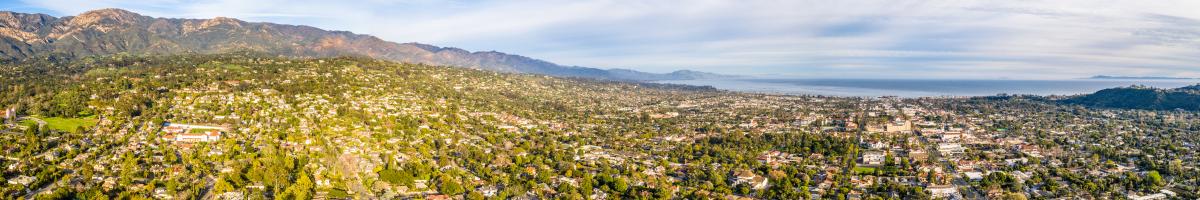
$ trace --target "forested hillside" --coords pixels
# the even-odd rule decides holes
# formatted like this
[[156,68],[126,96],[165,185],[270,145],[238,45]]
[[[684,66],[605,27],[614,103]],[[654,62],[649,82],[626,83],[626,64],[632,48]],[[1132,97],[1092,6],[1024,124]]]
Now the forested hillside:
[[285,56],[303,58],[345,56],[359,56],[400,62],[481,69],[500,72],[540,74],[564,77],[582,77],[613,80],[671,80],[718,76],[714,74],[691,71],[679,71],[674,73],[660,74],[626,70],[608,70],[593,68],[561,65],[537,59],[493,51],[480,51],[474,52],[451,47],[441,47],[417,43],[395,43],[372,36],[342,31],[328,31],[313,27],[244,21],[232,18],[194,19],[156,18],[120,9],[101,9],[82,13],[77,16],[56,17],[43,14],[32,14],[0,11],[0,61],[12,62],[49,56],[59,59],[69,59],[97,55],[107,55],[121,53],[170,55],[184,53],[222,53],[234,51],[253,51]]
[[1113,88],[1101,90],[1092,94],[1084,95],[1061,100],[1061,102],[1080,105],[1103,108],[1137,109],[1158,110],[1173,110],[1178,109],[1192,111],[1200,111],[1200,85],[1195,85],[1173,89],[1165,89],[1142,87],[1131,87]]
[[[697,115],[676,117],[677,112],[708,112],[695,108],[676,110],[674,105],[698,98],[743,99],[759,96],[724,92],[702,87],[566,79],[392,62],[352,57],[297,60],[244,52],[212,55],[136,56],[123,54],[66,61],[38,61],[5,66],[0,72],[0,108],[14,108],[23,119],[3,141],[4,154],[19,159],[0,162],[19,167],[5,172],[5,178],[34,177],[30,189],[44,189],[43,197],[209,196],[227,194],[305,199],[318,195],[329,197],[391,198],[430,194],[481,196],[481,186],[499,190],[490,197],[540,196],[574,198],[599,194],[616,198],[689,196],[698,197],[737,193],[750,195],[725,179],[736,170],[764,170],[752,159],[759,152],[777,147],[796,153],[821,155],[841,159],[808,161],[843,165],[854,156],[856,147],[846,139],[825,135],[793,134],[724,134],[747,130],[726,124],[745,115]],[[163,136],[165,123],[196,124],[229,127],[218,143],[179,143]],[[768,194],[781,198],[797,198],[808,193],[795,191],[817,172],[796,167],[771,170],[772,178],[791,183]],[[10,185],[2,189],[7,198],[37,194],[21,192],[23,187]],[[61,123],[50,119],[79,120],[75,129],[52,128]],[[663,138],[697,144],[677,146]],[[762,112],[763,108],[721,112]],[[683,184],[669,177],[688,177]],[[45,119],[50,125],[39,125],[35,119]],[[59,184],[79,184],[76,190]]]

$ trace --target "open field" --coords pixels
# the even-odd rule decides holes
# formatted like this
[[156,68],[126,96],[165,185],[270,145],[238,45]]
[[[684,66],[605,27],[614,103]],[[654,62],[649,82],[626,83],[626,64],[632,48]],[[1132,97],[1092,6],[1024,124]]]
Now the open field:
[[88,128],[97,124],[98,120],[95,116],[87,116],[89,117],[77,118],[59,118],[61,117],[41,118],[47,122],[47,127],[55,130],[64,131],[73,131],[80,127]]

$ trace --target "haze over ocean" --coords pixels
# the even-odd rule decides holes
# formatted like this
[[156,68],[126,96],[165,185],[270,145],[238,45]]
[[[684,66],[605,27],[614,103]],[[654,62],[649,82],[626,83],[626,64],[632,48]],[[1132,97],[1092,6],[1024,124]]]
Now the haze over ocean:
[[803,95],[849,96],[871,97],[886,96],[915,97],[963,96],[984,96],[1000,94],[1065,95],[1085,94],[1108,88],[1141,85],[1160,88],[1175,88],[1200,83],[1200,80],[1143,80],[1123,79],[1117,80],[1095,79],[1060,80],[953,80],[931,79],[781,79],[749,78],[747,79],[721,79],[661,81],[657,83],[667,83],[706,86],[735,91]]

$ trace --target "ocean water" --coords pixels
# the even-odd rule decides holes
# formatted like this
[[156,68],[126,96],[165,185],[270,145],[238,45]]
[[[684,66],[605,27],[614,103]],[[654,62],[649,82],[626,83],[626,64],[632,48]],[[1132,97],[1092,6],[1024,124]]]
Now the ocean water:
[[659,83],[667,83],[704,86],[712,86],[716,88],[735,91],[784,94],[840,96],[874,97],[885,96],[918,97],[981,96],[1001,94],[1066,95],[1085,94],[1108,88],[1136,85],[1142,85],[1161,88],[1174,88],[1197,84],[1200,80],[1152,80],[1106,79],[1050,80],[927,80],[905,79],[703,79],[699,80],[683,80],[659,81]]

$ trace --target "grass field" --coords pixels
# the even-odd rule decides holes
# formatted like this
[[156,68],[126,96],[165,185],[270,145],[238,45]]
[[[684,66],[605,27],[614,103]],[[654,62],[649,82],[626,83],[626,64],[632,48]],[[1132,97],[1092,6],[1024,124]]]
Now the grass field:
[[98,120],[93,115],[88,117],[78,118],[58,118],[60,117],[43,118],[43,120],[47,122],[47,127],[51,129],[62,131],[68,131],[66,132],[75,131],[79,127],[83,127],[88,128],[97,124]]
[[871,174],[875,172],[876,170],[876,168],[867,167],[863,167],[859,166],[860,167],[856,167],[852,170],[857,174]]
[[32,120],[23,120],[22,122],[21,120],[19,124],[23,126],[28,127],[36,126],[37,124],[37,122]]

